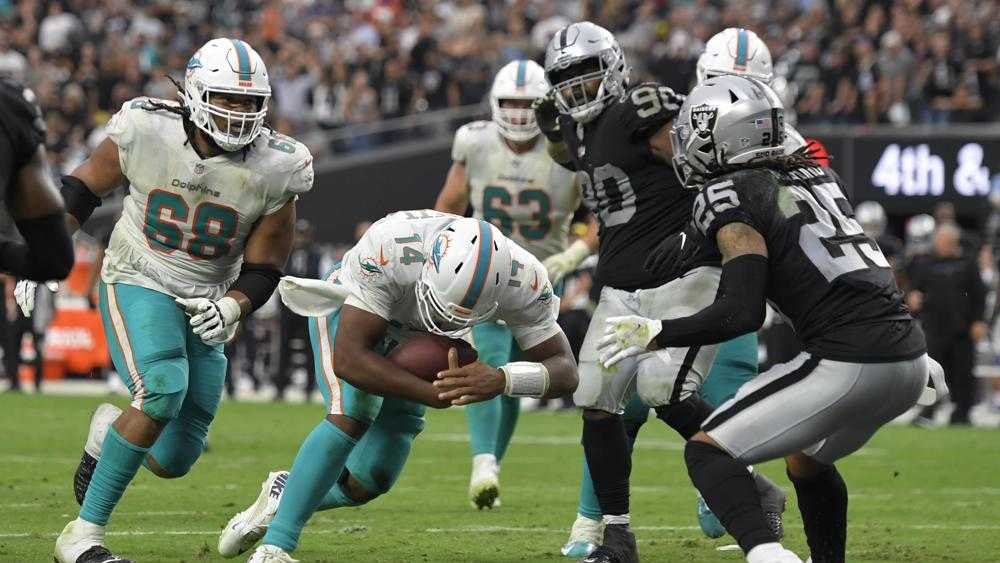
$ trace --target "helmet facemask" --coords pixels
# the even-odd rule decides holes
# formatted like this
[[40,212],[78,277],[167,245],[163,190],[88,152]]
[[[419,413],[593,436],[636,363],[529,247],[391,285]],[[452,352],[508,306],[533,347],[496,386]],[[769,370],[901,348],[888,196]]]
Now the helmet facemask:
[[603,110],[607,102],[624,95],[628,76],[623,54],[620,49],[605,49],[596,55],[572,60],[563,68],[549,71],[548,77],[553,86],[557,106],[561,113],[570,115],[577,123],[586,123],[597,117]]
[[487,321],[494,315],[499,307],[499,302],[494,302],[483,310],[478,311],[466,309],[454,304],[448,303],[441,299],[434,287],[421,276],[415,284],[415,290],[419,316],[426,330],[432,333],[453,338],[460,337],[469,332],[474,325]]
[[[261,132],[267,112],[267,105],[270,95],[208,87],[197,80],[188,80],[185,85],[184,101],[191,111],[191,121],[211,138],[219,147],[228,152],[236,151],[251,143]],[[256,110],[247,112],[232,110],[213,102],[213,95],[238,95],[256,98]]]
[[[493,120],[497,125],[502,136],[513,142],[525,142],[535,138],[541,133],[539,128],[531,104],[534,98],[500,97],[491,96],[490,100],[492,109]],[[516,106],[524,107],[511,107],[512,103]]]

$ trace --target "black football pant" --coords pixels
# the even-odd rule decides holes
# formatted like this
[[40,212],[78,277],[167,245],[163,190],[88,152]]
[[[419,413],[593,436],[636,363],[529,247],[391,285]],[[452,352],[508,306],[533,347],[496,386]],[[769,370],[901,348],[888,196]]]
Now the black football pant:
[[[951,398],[955,406],[950,419],[951,424],[969,424],[969,413],[976,400],[976,383],[973,373],[975,353],[975,345],[967,335],[950,338],[941,338],[928,335],[927,341],[929,355],[940,363],[943,367]],[[924,410],[923,415],[932,417],[936,405]]]

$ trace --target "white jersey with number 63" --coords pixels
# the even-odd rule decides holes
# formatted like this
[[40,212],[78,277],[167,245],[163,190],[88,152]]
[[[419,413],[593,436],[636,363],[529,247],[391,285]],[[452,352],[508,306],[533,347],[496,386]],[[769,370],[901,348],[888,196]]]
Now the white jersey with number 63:
[[575,174],[554,162],[548,155],[544,139],[539,137],[533,148],[525,153],[517,154],[508,147],[493,121],[476,121],[463,126],[456,132],[453,144],[452,159],[464,164],[470,189],[470,199],[475,217],[492,223],[506,235],[541,260],[566,249],[570,222],[581,198]]
[[104,282],[133,284],[179,297],[219,298],[240,272],[246,238],[257,220],[282,208],[288,201],[311,189],[313,180],[312,157],[307,148],[294,140],[266,129],[247,149],[201,159],[188,141],[180,115],[153,108],[147,98],[137,98],[126,103],[107,125],[108,137],[117,145],[121,170],[130,183],[121,216],[112,234],[102,272]]

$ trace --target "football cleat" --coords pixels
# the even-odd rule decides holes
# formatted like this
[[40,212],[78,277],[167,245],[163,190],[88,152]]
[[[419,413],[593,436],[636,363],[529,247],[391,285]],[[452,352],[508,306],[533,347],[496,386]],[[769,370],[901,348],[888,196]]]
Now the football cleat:
[[[289,475],[287,471],[271,472],[261,485],[261,493],[253,504],[245,510],[231,518],[220,535],[218,545],[218,551],[223,557],[230,558],[246,552],[264,536],[270,523],[275,515]],[[266,559],[266,561],[285,561],[281,559]],[[273,546],[262,546],[277,549]]]
[[769,528],[774,533],[777,540],[781,540],[784,534],[783,525],[783,513],[786,507],[786,493],[772,481],[758,471],[753,471],[753,479],[759,494],[762,509]]
[[715,539],[719,538],[726,534],[726,530],[719,520],[707,505],[703,498],[699,495],[697,506],[697,515],[699,525],[702,531],[708,538]]
[[104,527],[84,521],[78,518],[67,524],[57,539],[54,554],[54,563],[132,563],[132,561],[114,555],[103,545],[104,537]]
[[297,563],[300,561],[292,558],[286,551],[276,546],[268,545],[262,545],[256,549],[248,560],[248,563]]
[[110,427],[123,411],[119,408],[106,402],[98,406],[91,418],[88,435],[81,460],[74,475],[74,494],[77,501],[81,506],[101,453],[103,442]]
[[481,454],[473,457],[473,465],[469,488],[470,505],[478,509],[488,508],[492,509],[500,506],[499,495],[499,467],[495,457],[490,454]]
[[599,546],[588,556],[580,561],[582,563],[638,563],[639,559],[637,546],[634,534],[627,524],[610,524],[605,526],[603,544]]
[[604,523],[600,520],[594,520],[578,514],[576,519],[572,527],[570,537],[566,544],[561,549],[562,555],[572,558],[579,559],[589,556],[603,541],[604,529]]

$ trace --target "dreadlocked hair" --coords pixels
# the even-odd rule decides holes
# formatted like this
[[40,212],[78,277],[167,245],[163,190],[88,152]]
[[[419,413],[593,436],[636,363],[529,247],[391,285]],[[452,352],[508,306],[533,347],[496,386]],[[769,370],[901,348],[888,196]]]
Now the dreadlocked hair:
[[798,168],[820,166],[815,157],[815,153],[818,149],[810,143],[789,154],[765,158],[748,163],[736,164],[725,164],[711,174],[714,177],[741,170],[763,168],[780,171],[788,171]]
[[[169,112],[181,116],[184,120],[189,121],[191,112],[189,108],[181,101],[176,105],[170,105],[150,99],[148,99],[145,109],[148,111],[156,111],[160,110]],[[182,85],[170,75],[163,75],[168,79],[177,87],[179,91],[182,90]]]

